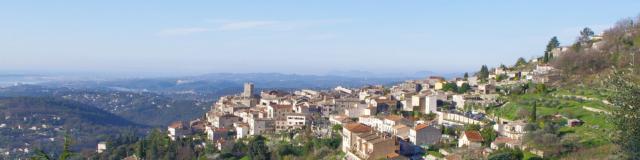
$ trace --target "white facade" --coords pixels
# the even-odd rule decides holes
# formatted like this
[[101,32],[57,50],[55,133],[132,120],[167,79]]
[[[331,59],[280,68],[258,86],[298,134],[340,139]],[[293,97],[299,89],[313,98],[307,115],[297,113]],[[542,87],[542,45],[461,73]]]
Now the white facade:
[[339,86],[334,89],[334,90],[343,92],[349,94],[351,94],[353,91],[349,89],[345,88],[341,86]]
[[107,147],[107,146],[106,142],[100,142],[99,144],[98,142],[97,149],[97,153],[101,153],[105,151],[106,151]]
[[301,128],[306,125],[308,124],[308,120],[309,120],[307,116],[302,114],[290,114],[292,115],[287,115],[286,120],[286,124],[289,129],[292,129]]
[[234,125],[236,133],[236,139],[239,139],[247,136],[248,134],[249,136],[249,126],[247,124],[243,123],[235,123]]
[[383,122],[384,121],[374,116],[361,116],[358,118],[358,122],[362,124],[364,124],[373,128],[377,130],[382,126]]
[[436,96],[430,95],[432,96],[426,96],[425,99],[425,113],[429,114],[430,113],[436,113],[437,111],[437,100],[438,100]]
[[526,123],[522,121],[513,121],[515,122],[510,122],[506,124],[499,124],[499,123],[494,125],[494,130],[503,136],[514,139],[519,140],[527,133],[525,129]]
[[465,96],[463,95],[453,95],[452,97],[453,103],[454,101],[456,105],[456,109],[458,109],[463,110],[465,105]]

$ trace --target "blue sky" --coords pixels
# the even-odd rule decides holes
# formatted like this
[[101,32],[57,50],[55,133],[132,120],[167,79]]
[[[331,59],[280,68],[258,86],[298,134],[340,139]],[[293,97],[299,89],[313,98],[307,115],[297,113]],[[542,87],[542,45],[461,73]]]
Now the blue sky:
[[312,2],[290,1],[191,1],[179,3],[175,1],[106,1],[102,2],[80,1],[26,1],[0,2],[0,71],[25,72],[60,72],[194,74],[213,72],[268,72],[322,74],[332,71],[359,70],[377,72],[411,72],[427,70],[441,72],[476,71],[483,63],[494,67],[501,63],[512,64],[519,56],[528,58],[541,54],[551,36],[558,36],[563,45],[574,41],[579,29],[590,26],[598,33],[623,18],[637,16],[640,12],[640,1],[475,1],[316,1]]

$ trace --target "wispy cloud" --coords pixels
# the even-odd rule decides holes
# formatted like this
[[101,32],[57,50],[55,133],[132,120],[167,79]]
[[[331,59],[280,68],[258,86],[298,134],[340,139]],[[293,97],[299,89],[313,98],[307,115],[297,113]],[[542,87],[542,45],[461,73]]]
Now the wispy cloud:
[[305,38],[308,40],[327,40],[334,39],[339,36],[338,35],[331,33],[321,33],[323,34],[318,34],[310,35]]
[[281,23],[283,22],[275,21],[240,21],[236,22],[226,22],[222,23],[219,27],[216,28],[216,30],[226,31],[237,30],[251,29],[264,28],[272,27],[283,24]]
[[157,35],[164,36],[178,36],[189,35],[199,33],[215,31],[225,32],[238,31],[252,30],[275,31],[288,31],[298,29],[311,27],[316,26],[326,25],[338,23],[345,20],[315,20],[293,21],[285,21],[263,20],[249,20],[243,21],[221,20],[208,20],[205,22],[213,23],[213,26],[207,27],[176,28],[168,29],[161,30]]
[[182,36],[187,35],[204,32],[206,32],[212,30],[208,28],[196,27],[192,27],[190,28],[179,28],[165,29],[158,32],[157,35],[162,36]]

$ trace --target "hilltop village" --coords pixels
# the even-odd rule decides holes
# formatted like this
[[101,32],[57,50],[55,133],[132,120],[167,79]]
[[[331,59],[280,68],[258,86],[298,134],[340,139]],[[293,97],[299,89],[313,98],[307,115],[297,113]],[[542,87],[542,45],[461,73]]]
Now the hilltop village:
[[[331,90],[299,90],[291,93],[277,90],[267,90],[256,92],[252,83],[244,83],[244,93],[220,97],[203,118],[188,122],[182,121],[172,123],[168,128],[168,135],[172,140],[203,132],[218,150],[233,147],[236,140],[259,135],[263,136],[287,133],[294,134],[310,131],[315,137],[332,137],[335,133],[341,137],[341,150],[345,159],[453,159],[460,158],[462,154],[486,155],[502,147],[525,149],[529,148],[521,142],[526,133],[524,121],[513,121],[486,113],[484,108],[499,106],[506,102],[498,98],[511,90],[499,88],[521,84],[543,84],[550,78],[549,73],[554,71],[553,67],[531,60],[530,64],[536,64],[534,68],[520,70],[503,66],[491,69],[483,76],[481,72],[475,76],[468,76],[451,79],[435,76],[417,80],[409,80],[390,87],[375,85],[358,88],[347,88],[338,86]],[[480,127],[489,127],[493,132],[493,137],[483,137],[486,129]],[[544,152],[533,149],[528,150],[541,157],[545,156]],[[569,125],[578,125],[582,122],[577,119],[571,119]]]

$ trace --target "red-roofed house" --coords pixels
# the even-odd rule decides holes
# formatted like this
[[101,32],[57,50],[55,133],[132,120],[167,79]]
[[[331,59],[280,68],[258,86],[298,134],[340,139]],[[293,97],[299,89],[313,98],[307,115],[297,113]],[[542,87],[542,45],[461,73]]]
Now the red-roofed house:
[[481,143],[484,141],[482,136],[481,135],[478,131],[464,131],[462,135],[459,139],[458,143],[458,147],[461,147],[466,146],[472,148],[479,148],[481,147]]
[[172,124],[168,126],[168,136],[169,136],[171,140],[176,140],[176,138],[178,138],[183,137],[191,133],[191,131],[188,124],[182,121],[175,121],[177,122],[173,122]]

